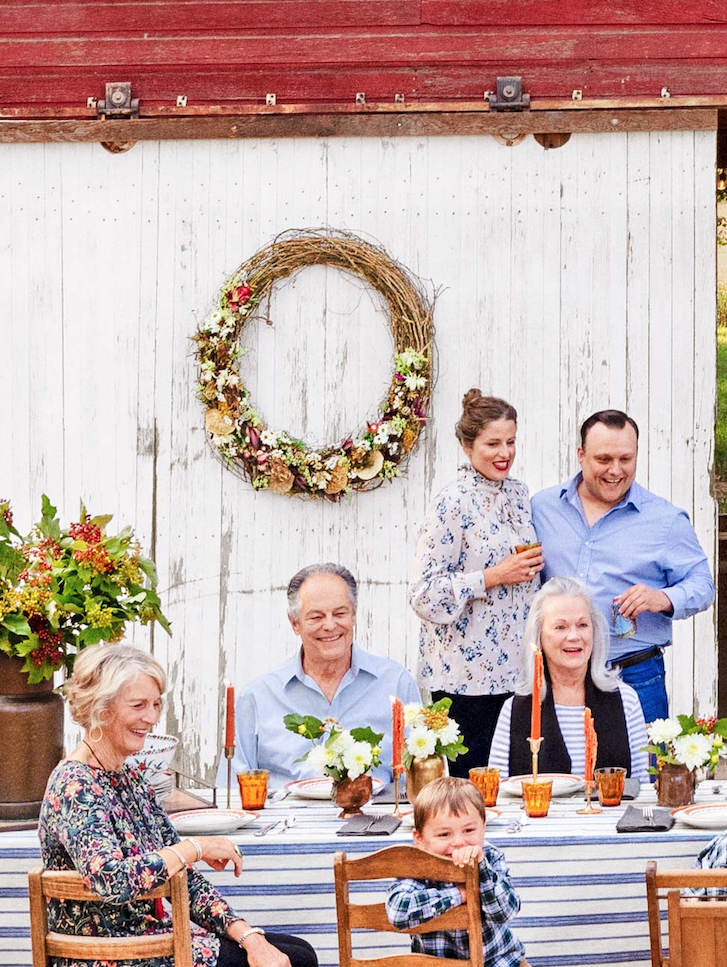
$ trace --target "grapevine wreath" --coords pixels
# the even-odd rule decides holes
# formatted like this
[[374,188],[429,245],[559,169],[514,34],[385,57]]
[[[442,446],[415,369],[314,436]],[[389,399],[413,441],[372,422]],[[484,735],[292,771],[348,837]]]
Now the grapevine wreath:
[[[242,264],[223,286],[213,310],[208,314],[193,337],[200,366],[198,394],[206,409],[205,426],[224,461],[259,489],[338,500],[345,493],[370,489],[397,475],[417,441],[425,423],[431,388],[432,306],[420,281],[381,248],[342,231],[292,231],[281,235]],[[300,269],[312,265],[333,265],[360,277],[380,294],[387,307],[394,341],[394,371],[387,395],[380,404],[377,419],[339,442],[314,449],[287,432],[265,426],[237,372],[242,330],[266,299],[268,312],[273,284]]]

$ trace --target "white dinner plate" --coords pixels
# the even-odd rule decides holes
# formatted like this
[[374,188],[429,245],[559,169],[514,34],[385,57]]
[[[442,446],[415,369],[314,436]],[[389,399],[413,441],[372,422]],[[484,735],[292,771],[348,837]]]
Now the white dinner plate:
[[727,803],[717,803],[691,805],[672,810],[672,815],[677,819],[693,827],[705,829],[727,829]]
[[[501,810],[491,807],[486,807],[487,823],[488,825],[495,824],[500,821],[503,814]],[[401,812],[401,820],[403,825],[413,826],[414,822],[414,809],[408,809]]]
[[222,835],[231,833],[253,822],[257,817],[254,813],[238,810],[214,809],[198,809],[179,812],[171,815],[170,819],[180,834],[185,835],[195,833],[215,835]]
[[[580,776],[565,774],[539,774],[539,779],[552,780],[552,796],[566,796],[584,790],[584,779]],[[500,791],[508,795],[521,797],[522,793],[521,781],[531,781],[531,775],[522,775],[503,780],[500,785]]]
[[[313,778],[291,781],[285,785],[290,794],[303,799],[330,800],[333,783],[333,779],[329,777],[317,777]],[[380,779],[372,777],[372,795],[376,795],[386,784]]]

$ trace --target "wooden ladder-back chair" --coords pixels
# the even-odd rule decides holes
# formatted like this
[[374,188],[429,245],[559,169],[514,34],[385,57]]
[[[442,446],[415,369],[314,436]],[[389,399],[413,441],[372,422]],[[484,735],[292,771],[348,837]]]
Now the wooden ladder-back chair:
[[[727,963],[727,869],[669,869],[658,872],[656,861],[648,861],[646,871],[646,890],[652,967],[725,967]],[[709,899],[682,897],[681,889],[703,887],[720,888],[726,891],[725,898]],[[659,901],[667,898],[669,949],[669,956],[665,958],[662,947]]]
[[155,957],[173,957],[175,967],[192,967],[191,937],[189,911],[189,900],[186,869],[179,872],[162,886],[139,897],[140,899],[169,897],[171,901],[173,924],[173,932],[141,936],[113,937],[81,936],[57,933],[48,930],[47,898],[104,902],[102,898],[87,889],[80,874],[70,871],[50,871],[38,866],[29,872],[29,889],[33,967],[48,967],[50,957],[59,957],[82,960],[138,960]]
[[[334,864],[339,953],[339,967],[432,967],[436,965],[456,965],[460,967],[483,967],[483,946],[479,892],[479,877],[478,864],[473,860],[464,868],[456,866],[449,860],[423,851],[413,846],[394,846],[357,859],[349,859],[344,852],[336,852]],[[384,903],[351,904],[349,900],[349,882],[408,877],[418,879],[462,884],[467,891],[468,902],[452,909],[420,926],[407,930],[399,930],[389,922]],[[428,933],[437,930],[463,929],[468,931],[470,944],[470,960],[457,960],[409,952],[396,955],[370,959],[353,959],[351,930],[356,927],[411,935]]]

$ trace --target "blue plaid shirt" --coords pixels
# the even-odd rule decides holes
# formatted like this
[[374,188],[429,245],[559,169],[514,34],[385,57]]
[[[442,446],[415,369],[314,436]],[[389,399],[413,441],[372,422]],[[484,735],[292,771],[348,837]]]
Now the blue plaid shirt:
[[[520,901],[510,882],[508,870],[502,852],[488,844],[484,844],[484,857],[479,866],[480,892],[485,967],[519,967],[524,955],[524,946],[505,924],[520,910]],[[439,883],[406,878],[395,882],[388,891],[386,902],[386,912],[391,923],[400,930],[418,926],[462,903],[462,895],[458,886],[451,883]],[[412,937],[412,951],[439,957],[469,959],[469,943],[467,931],[463,930],[433,932]]]
[[[693,866],[697,868],[709,869],[714,868],[727,868],[727,831],[713,839],[698,855]],[[692,896],[706,898],[722,898],[727,895],[727,891],[723,888],[695,888],[681,891],[684,896]]]

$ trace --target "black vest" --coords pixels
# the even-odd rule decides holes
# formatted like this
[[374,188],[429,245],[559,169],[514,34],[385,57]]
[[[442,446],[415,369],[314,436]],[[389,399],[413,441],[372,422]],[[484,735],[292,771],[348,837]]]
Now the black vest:
[[[596,768],[607,767],[626,767],[627,776],[631,776],[631,759],[628,733],[621,695],[618,690],[610,692],[600,690],[593,684],[589,664],[585,684],[585,704],[591,709],[598,741]],[[541,733],[543,738],[538,759],[539,772],[571,774],[571,762],[556,717],[550,681],[546,693],[541,710]],[[514,695],[513,699],[510,728],[509,774],[513,776],[525,775],[532,772],[532,759],[528,740],[531,723],[531,696]]]

